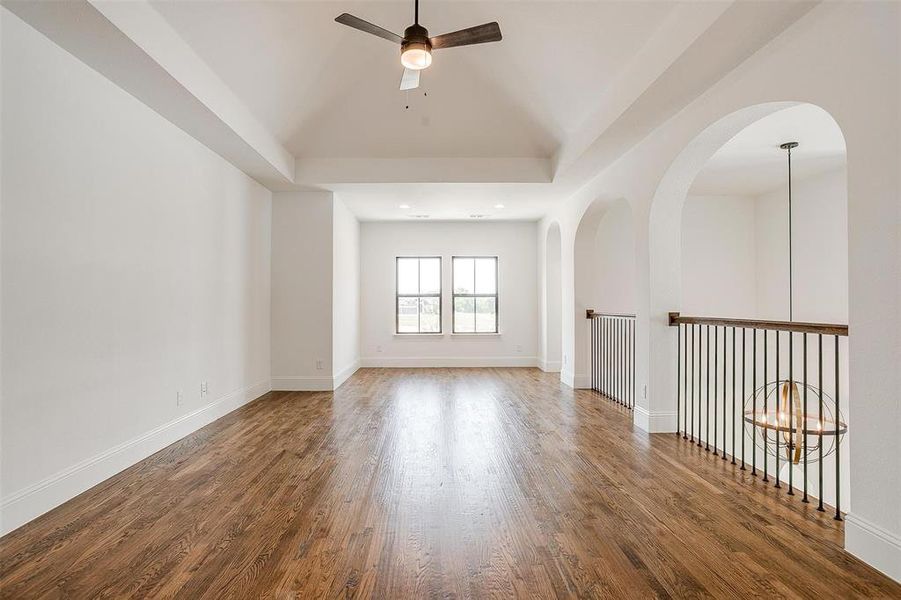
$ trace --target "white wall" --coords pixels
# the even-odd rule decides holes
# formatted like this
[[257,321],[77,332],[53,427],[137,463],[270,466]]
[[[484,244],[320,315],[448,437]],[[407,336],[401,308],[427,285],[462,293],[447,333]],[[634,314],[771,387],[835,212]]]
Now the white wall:
[[[538,359],[538,311],[536,226],[534,222],[429,223],[363,222],[361,226],[361,348],[363,366],[536,366]],[[418,255],[442,256],[443,300],[442,304],[443,334],[422,336],[395,335],[395,256]],[[498,255],[498,292],[499,335],[453,335],[451,309],[451,258],[455,255]]]
[[[794,320],[833,323],[848,323],[848,202],[846,169],[839,169],[793,183],[793,238]],[[757,314],[760,319],[788,319],[788,248],[787,189],[773,191],[756,198],[755,208],[757,267]]]
[[334,384],[336,388],[358,369],[360,356],[360,225],[356,218],[339,199],[335,198],[334,202],[333,227],[333,346]]
[[753,318],[757,315],[757,287],[755,227],[755,202],[753,197],[737,196],[689,196],[683,208],[682,237],[682,302],[681,311],[684,315]]
[[559,227],[555,226],[549,229],[545,241],[544,255],[545,261],[543,273],[544,281],[544,293],[541,297],[545,318],[541,320],[542,342],[542,356],[539,367],[548,372],[560,372],[562,367],[562,307],[561,270],[561,243]]
[[359,222],[331,192],[277,192],[272,197],[272,278],[271,357],[272,388],[276,390],[333,390],[342,384],[359,366]]
[[593,306],[597,312],[624,314],[634,314],[635,309],[634,286],[634,240],[631,209],[626,201],[622,200],[611,204],[605,211],[598,224],[594,244],[594,253],[589,262],[594,270]]
[[[44,38],[4,9],[2,17],[2,374],[2,532],[10,530],[246,402],[269,390],[269,303],[270,193],[163,118]],[[201,381],[206,381],[208,392],[201,395]]]
[[272,205],[271,361],[272,387],[277,390],[333,390],[333,310],[332,303],[333,281],[333,195],[329,192],[282,192],[273,194]]

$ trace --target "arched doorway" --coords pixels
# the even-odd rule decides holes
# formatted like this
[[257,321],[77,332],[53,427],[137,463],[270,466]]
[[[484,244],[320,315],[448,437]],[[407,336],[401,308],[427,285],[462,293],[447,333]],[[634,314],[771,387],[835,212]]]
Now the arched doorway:
[[598,199],[591,203],[583,214],[577,228],[574,242],[575,308],[574,349],[575,387],[586,388],[591,387],[591,341],[590,324],[585,317],[587,309],[604,314],[635,314],[635,242],[632,210],[628,202],[622,198],[612,199]]
[[[674,390],[670,410],[684,436],[710,451],[738,461],[792,495],[794,487],[836,506],[835,515],[848,509],[850,438],[846,435],[849,411],[847,322],[848,318],[848,222],[845,142],[840,127],[826,111],[810,104],[778,103],[749,107],[719,120],[696,137],[670,166],[655,194],[650,220],[651,324],[662,341],[669,311],[681,312],[679,327],[669,332],[670,342],[650,344],[653,384]],[[827,440],[842,439],[841,452],[812,455],[820,476],[807,477],[808,429],[836,431]],[[779,146],[785,142],[800,142],[794,151],[793,203],[788,204],[787,150]],[[799,329],[797,322],[838,324],[845,327],[845,334],[827,334],[825,351],[821,340],[828,327]],[[798,415],[812,419],[807,426],[795,425]],[[815,400],[814,407],[807,408],[807,390]],[[821,401],[818,414],[815,401],[826,398],[825,413]]]

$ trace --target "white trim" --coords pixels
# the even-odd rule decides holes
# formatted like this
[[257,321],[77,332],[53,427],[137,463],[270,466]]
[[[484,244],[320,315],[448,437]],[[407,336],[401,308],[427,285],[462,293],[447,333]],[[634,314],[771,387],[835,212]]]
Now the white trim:
[[639,428],[650,433],[662,433],[666,432],[671,433],[676,431],[677,425],[675,411],[659,411],[651,412],[643,407],[636,405],[634,411],[633,423]]
[[264,380],[226,395],[200,408],[180,416],[141,435],[64,469],[38,482],[0,499],[0,535],[4,535],[41,515],[208,424],[256,399],[270,391],[269,380]]
[[561,370],[560,379],[562,383],[572,388],[575,388],[574,381],[575,378],[573,372],[566,370]]
[[407,333],[395,333],[392,335],[396,338],[420,339],[423,338],[439,338],[444,337],[445,333],[428,333],[411,332]]
[[360,368],[360,361],[358,359],[337,373],[333,378],[332,389],[336,390]]
[[572,387],[576,389],[591,389],[591,380],[590,375],[586,374],[575,374],[573,377],[573,383]]
[[361,365],[365,367],[386,368],[422,368],[461,367],[538,367],[537,357],[510,356],[506,357],[500,357],[369,357],[361,359]]
[[543,371],[553,373],[557,373],[561,371],[562,365],[561,361],[553,361],[539,360],[539,368]]
[[335,378],[328,376],[322,376],[273,376],[271,379],[271,389],[274,391],[333,391]]
[[481,337],[486,338],[501,337],[502,334],[499,332],[486,332],[482,333],[472,332],[453,332],[449,334],[452,338],[459,337]]
[[895,580],[901,583],[901,537],[861,517],[848,513],[845,519],[845,550]]

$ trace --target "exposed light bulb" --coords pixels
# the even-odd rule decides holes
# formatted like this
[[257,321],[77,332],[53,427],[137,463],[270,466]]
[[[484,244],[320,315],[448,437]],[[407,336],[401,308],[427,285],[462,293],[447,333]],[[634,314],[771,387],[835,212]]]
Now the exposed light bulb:
[[403,209],[410,209],[410,205],[406,204],[400,204],[398,207],[398,208]]
[[493,208],[498,209],[503,209],[506,207],[502,204],[497,204],[493,206],[495,207]]

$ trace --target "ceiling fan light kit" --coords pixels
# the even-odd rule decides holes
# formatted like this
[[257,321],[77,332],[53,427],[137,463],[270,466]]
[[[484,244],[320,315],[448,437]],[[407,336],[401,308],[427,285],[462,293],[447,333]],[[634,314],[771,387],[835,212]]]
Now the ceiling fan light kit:
[[438,49],[463,46],[500,41],[502,36],[498,23],[492,22],[429,38],[428,30],[419,24],[419,0],[414,0],[414,24],[406,28],[402,37],[381,27],[347,13],[340,14],[334,21],[379,37],[400,45],[401,63],[405,70],[401,80],[400,90],[416,89],[419,85],[419,71],[426,69],[432,64],[432,49]]

